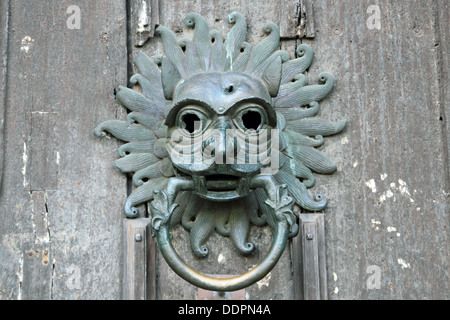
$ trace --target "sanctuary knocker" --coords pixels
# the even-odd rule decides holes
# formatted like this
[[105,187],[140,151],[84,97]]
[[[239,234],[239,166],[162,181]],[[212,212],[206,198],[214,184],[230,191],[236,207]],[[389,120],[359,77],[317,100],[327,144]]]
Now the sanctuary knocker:
[[[297,235],[299,227],[292,209],[295,204],[309,211],[315,212],[323,210],[328,202],[323,195],[311,196],[308,190],[316,184],[313,173],[332,174],[338,169],[331,160],[316,148],[324,145],[324,137],[338,134],[346,127],[347,121],[332,122],[318,117],[320,102],[330,93],[334,85],[334,77],[328,73],[321,73],[316,84],[309,84],[305,72],[312,63],[314,52],[308,45],[302,44],[297,49],[293,60],[289,52],[280,50],[280,28],[270,21],[264,28],[265,38],[255,45],[246,42],[247,22],[242,14],[233,11],[227,19],[233,26],[225,38],[218,30],[211,30],[204,18],[195,13],[188,14],[184,20],[186,27],[193,29],[193,39],[179,39],[173,31],[161,26],[155,31],[162,39],[163,55],[151,59],[142,52],[137,55],[134,62],[139,72],[129,82],[140,90],[119,87],[117,98],[129,111],[126,121],[112,120],[99,124],[94,133],[100,137],[110,134],[126,143],[119,147],[119,159],[114,163],[123,173],[132,174],[133,191],[125,201],[124,211],[127,218],[138,218],[137,206],[149,202],[152,229],[160,251],[170,267],[181,277],[195,286],[212,291],[233,291],[245,288],[264,278],[277,263],[285,248],[289,238]],[[237,277],[225,279],[216,279],[194,270],[182,260],[172,245],[170,229],[179,224],[189,231],[191,250],[196,257],[205,258],[210,250],[206,244],[212,232],[228,237],[242,255],[251,255],[258,245],[248,240],[251,226],[261,227],[267,224],[274,230],[274,238],[266,257],[253,269]]]

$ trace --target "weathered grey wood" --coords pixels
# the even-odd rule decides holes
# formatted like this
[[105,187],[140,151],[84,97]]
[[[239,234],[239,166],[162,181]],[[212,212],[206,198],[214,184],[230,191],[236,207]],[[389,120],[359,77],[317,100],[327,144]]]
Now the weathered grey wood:
[[9,0],[5,0],[0,3],[0,61],[0,193],[2,186],[3,168],[4,156],[4,135],[6,100],[6,88],[7,66],[8,56],[7,51],[8,45],[9,27]]
[[132,30],[135,39],[134,44],[137,47],[141,47],[147,42],[150,37],[153,37],[156,27],[159,23],[159,0],[131,0],[130,3],[130,21]]
[[297,36],[300,38],[314,38],[315,36],[314,10],[314,6],[313,4],[314,0],[299,0],[298,14],[299,18],[299,24],[297,28]]
[[48,217],[48,211],[46,203],[47,194],[43,192],[31,192],[31,216],[33,227],[33,233],[32,238],[34,242],[31,250],[22,253],[20,264],[20,286],[19,295],[21,299],[28,300],[48,300],[52,299],[52,281],[53,266],[51,252],[50,233]]
[[155,300],[155,281],[156,277],[155,266],[155,243],[151,235],[151,219],[144,218],[133,220],[125,219],[123,223],[124,231],[124,243],[125,247],[124,254],[123,300]]
[[[329,200],[329,206],[325,213],[327,251],[328,291],[330,299],[445,299],[449,297],[449,224],[448,153],[440,119],[442,101],[442,85],[448,86],[448,79],[440,83],[438,70],[449,70],[436,60],[440,49],[436,42],[442,43],[436,33],[436,28],[440,28],[448,39],[448,3],[433,1],[330,1],[314,1],[315,21],[317,33],[314,41],[302,40],[314,48],[316,55],[308,76],[314,82],[322,71],[330,71],[337,79],[334,91],[322,104],[321,115],[332,120],[346,118],[350,121],[346,132],[327,141],[324,151],[338,163],[338,173],[330,177],[320,176],[312,192],[325,194]],[[379,5],[381,17],[381,29],[369,29],[366,24],[371,15],[367,13],[369,5]],[[367,280],[379,279],[380,289],[367,285]],[[380,274],[373,274],[373,267],[378,268]]]
[[438,79],[440,87],[440,95],[439,99],[441,107],[440,121],[442,125],[444,144],[444,156],[446,148],[447,154],[445,160],[447,163],[447,169],[445,173],[448,178],[447,181],[447,196],[450,189],[450,123],[449,119],[450,115],[450,95],[449,91],[450,55],[450,5],[448,1],[442,0],[437,1],[435,20],[436,25],[435,28],[436,36],[435,46],[437,47]]
[[49,262],[51,258],[50,251],[47,245],[35,245],[33,249],[23,253],[20,261],[21,263],[19,270],[20,280],[18,298],[25,300],[48,300],[52,299],[52,287],[54,284],[52,281],[52,264]]
[[29,150],[30,160],[30,190],[56,190],[58,183],[58,170],[61,154],[57,149],[58,146],[57,141],[59,132],[57,130],[58,112],[52,112],[32,111],[31,116],[31,134],[30,145],[39,147],[33,147]]
[[[449,4],[447,0],[369,1],[344,0],[338,1],[314,0],[315,40],[301,39],[315,50],[315,59],[308,75],[309,82],[316,82],[320,71],[330,71],[336,78],[335,91],[322,103],[321,116],[332,120],[349,119],[349,126],[344,134],[327,140],[324,151],[339,164],[337,175],[318,177],[313,193],[323,193],[329,198],[329,206],[325,212],[328,293],[329,299],[449,299],[449,162],[450,104],[448,90],[449,58]],[[91,132],[103,120],[123,117],[124,110],[114,99],[114,89],[127,83],[126,16],[125,1],[37,1],[12,0],[0,2],[0,58],[0,166],[4,162],[0,193],[0,299],[113,299],[123,297],[123,267],[122,206],[126,196],[125,178],[111,165],[117,158],[117,142],[111,139],[97,140]],[[267,1],[259,5],[246,1],[211,1],[161,1],[159,24],[181,30],[184,15],[192,11],[201,12],[212,26],[225,34],[229,27],[225,17],[233,10],[240,10],[249,20],[249,42],[257,42],[262,35],[261,28],[267,20],[294,26],[281,28],[285,38],[296,35],[295,1]],[[213,274],[236,274],[248,270],[264,255],[273,235],[268,228],[252,231],[251,237],[258,245],[258,252],[248,259],[240,257],[227,239],[217,236],[210,239],[211,257],[199,262],[191,255],[187,232],[177,227],[173,234],[177,251],[197,269]],[[294,297],[291,257],[288,250],[269,278],[247,289],[247,299],[290,299]],[[157,252],[157,299],[196,299],[198,290],[174,275]],[[81,29],[67,29],[67,9],[73,3],[81,8]],[[381,30],[367,28],[369,5],[378,5],[381,15]],[[159,39],[150,38],[143,50],[151,56],[161,53]],[[289,40],[289,52],[295,52],[295,40]],[[367,286],[368,280],[379,282],[380,288]]]
[[328,300],[327,288],[326,259],[324,219],[324,214],[301,214],[300,217],[299,227],[300,231],[298,236],[292,240],[292,259],[293,267],[294,285],[295,299],[300,300]]
[[[100,140],[94,136],[93,130],[97,124],[105,120],[124,116],[122,109],[115,100],[114,89],[127,81],[126,16],[125,0],[112,3],[104,1],[38,1],[11,0],[10,13],[5,127],[4,174],[0,199],[0,299],[109,299],[120,298],[122,294],[122,209],[126,194],[125,179],[112,164],[117,157],[117,142],[111,139]],[[69,29],[67,22],[73,13],[66,10],[75,3],[80,9],[81,29]],[[36,218],[45,210],[47,225],[42,225],[50,237],[43,242],[38,234],[42,220]],[[44,250],[48,250],[47,258],[43,259]],[[29,257],[28,252],[40,252]],[[6,7],[2,0],[0,8]]]
[[227,1],[210,0],[206,1],[178,1],[174,2],[168,1],[162,1],[160,4],[160,24],[165,26],[173,30],[181,30],[185,28],[183,21],[185,15],[191,12],[196,12],[202,15],[207,21],[212,29],[216,29],[220,31],[224,34],[230,27],[227,16],[232,12],[237,10],[247,17],[249,29],[249,42],[254,42],[263,36],[262,29],[267,22],[272,21],[280,25],[281,38],[295,38],[298,19],[297,14],[297,1],[282,0],[270,1],[261,1],[256,3],[243,0],[235,1]]

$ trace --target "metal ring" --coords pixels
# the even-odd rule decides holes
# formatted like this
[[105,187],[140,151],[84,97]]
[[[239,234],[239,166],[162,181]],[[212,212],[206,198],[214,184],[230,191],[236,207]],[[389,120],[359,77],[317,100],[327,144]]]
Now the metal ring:
[[292,199],[285,194],[283,195],[279,192],[279,188],[286,188],[286,186],[279,186],[271,185],[267,188],[272,191],[277,190],[275,196],[273,192],[268,193],[268,201],[273,200],[277,202],[276,198],[283,203],[279,206],[272,202],[276,220],[275,235],[268,253],[262,262],[251,270],[239,276],[226,279],[219,279],[204,275],[196,271],[183,261],[174,248],[171,242],[170,225],[169,221],[172,213],[176,207],[171,200],[176,198],[176,195],[180,189],[168,187],[165,191],[155,190],[154,200],[151,204],[153,231],[162,254],[168,265],[182,278],[192,284],[203,289],[213,291],[225,291],[230,292],[243,289],[261,280],[272,270],[279,260],[285,249],[289,235],[290,228],[289,221],[283,216],[289,211],[285,208],[292,204]]

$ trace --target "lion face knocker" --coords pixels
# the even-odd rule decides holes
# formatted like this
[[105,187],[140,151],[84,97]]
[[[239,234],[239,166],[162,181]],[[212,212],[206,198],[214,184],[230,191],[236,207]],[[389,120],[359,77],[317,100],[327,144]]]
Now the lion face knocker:
[[[178,39],[175,33],[164,27],[156,29],[162,38],[164,55],[153,60],[140,52],[134,60],[140,73],[131,78],[131,83],[140,89],[136,90],[120,87],[117,96],[120,102],[131,111],[125,121],[111,120],[100,124],[95,130],[96,135],[104,136],[108,133],[127,143],[119,148],[120,159],[115,164],[123,173],[132,173],[135,188],[125,203],[125,215],[130,218],[138,217],[137,205],[150,202],[153,232],[163,256],[174,271],[183,278],[196,286],[212,291],[232,291],[244,288],[264,278],[276,264],[284,250],[288,238],[297,235],[298,227],[292,208],[294,203],[309,211],[320,211],[326,207],[327,201],[323,196],[312,198],[307,190],[315,185],[313,173],[330,174],[336,171],[336,165],[315,148],[324,144],[324,137],[340,133],[347,126],[345,120],[336,123],[316,117],[319,111],[319,102],[329,94],[334,84],[333,76],[323,72],[319,77],[320,84],[309,86],[304,73],[312,63],[313,51],[308,45],[300,45],[297,50],[298,58],[292,60],[288,52],[279,50],[280,34],[277,24],[268,23],[263,30],[268,36],[255,46],[246,42],[247,22],[239,12],[233,12],[228,19],[233,26],[224,40],[217,30],[210,31],[207,23],[199,14],[189,13],[184,21],[187,27],[194,28],[194,39]],[[274,229],[274,239],[266,258],[252,270],[238,277],[217,280],[192,270],[178,255],[171,244],[170,228],[181,223],[190,233],[191,247],[195,255],[201,258],[208,256],[209,248],[205,245],[212,231],[229,237],[240,252],[247,255],[254,251],[256,245],[248,241],[250,225],[262,226],[267,224]]]

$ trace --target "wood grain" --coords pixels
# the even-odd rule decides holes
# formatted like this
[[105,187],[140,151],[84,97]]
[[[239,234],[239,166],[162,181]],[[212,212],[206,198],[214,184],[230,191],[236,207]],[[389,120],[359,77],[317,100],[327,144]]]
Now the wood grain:
[[123,289],[123,300],[154,300],[156,295],[155,286],[156,281],[155,262],[156,244],[151,235],[151,219],[145,218],[140,219],[126,219],[123,221],[124,245],[124,266]]
[[[117,142],[113,140],[101,140],[94,137],[93,130],[100,122],[122,116],[122,109],[115,100],[114,89],[127,81],[126,18],[125,1],[77,1],[81,14],[81,29],[69,29],[66,22],[70,15],[66,12],[72,1],[34,1],[12,0],[10,10],[7,90],[5,126],[5,172],[0,202],[1,227],[0,266],[1,272],[0,299],[105,299],[121,297],[122,249],[122,206],[126,196],[125,178],[112,165],[117,156]],[[36,218],[43,210],[46,217],[45,230],[50,237],[40,237]],[[42,253],[48,251],[45,260]]]
[[4,142],[5,138],[4,133],[5,122],[6,98],[6,86],[8,55],[8,49],[9,27],[9,0],[0,2],[0,193],[2,186],[3,169],[4,157]]
[[[321,71],[331,72],[336,78],[335,90],[322,104],[321,116],[334,120],[348,118],[349,124],[346,132],[326,142],[324,152],[338,163],[338,173],[329,177],[320,177],[313,192],[325,194],[329,199],[329,206],[325,213],[327,240],[328,293],[331,299],[432,299],[448,297],[449,256],[448,237],[449,222],[448,153],[445,124],[440,119],[444,99],[442,85],[448,86],[448,81],[438,74],[448,74],[448,63],[443,58],[442,37],[448,36],[448,4],[435,1],[377,1],[381,14],[381,30],[369,29],[366,24],[370,14],[366,13],[372,1],[315,1],[315,20],[317,31],[315,41],[304,41],[314,48],[317,55],[307,78],[314,82]],[[366,282],[371,275],[369,266],[377,266],[381,269],[380,289],[368,289]],[[444,31],[436,34],[436,28]]]
[[294,287],[294,297],[298,300],[328,300],[326,262],[325,233],[324,214],[299,214],[299,235],[292,240],[291,252],[293,269]]

